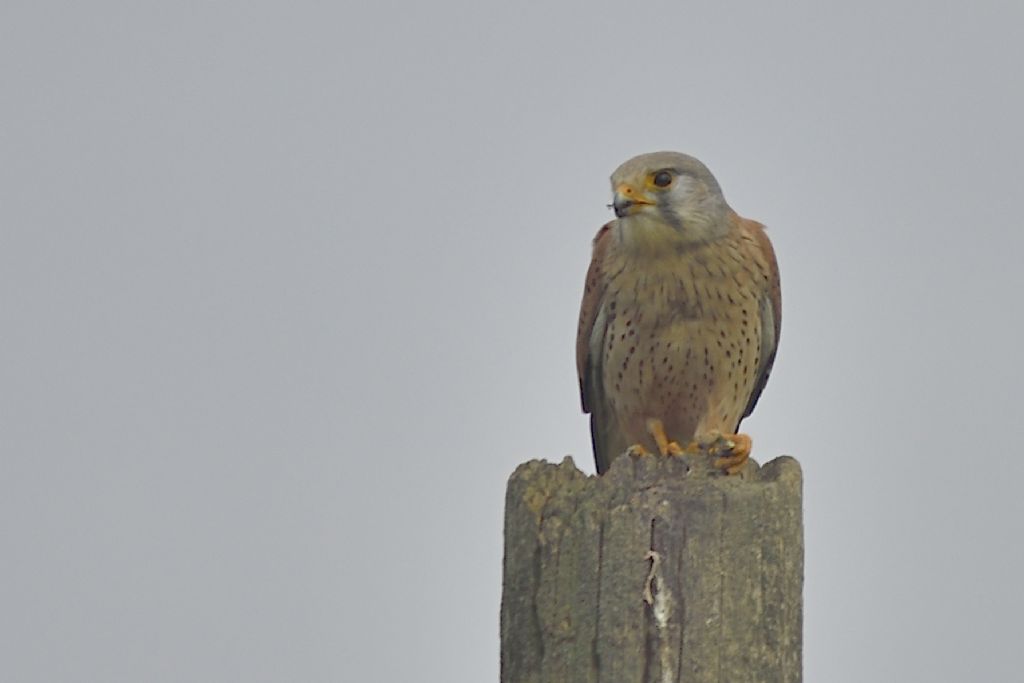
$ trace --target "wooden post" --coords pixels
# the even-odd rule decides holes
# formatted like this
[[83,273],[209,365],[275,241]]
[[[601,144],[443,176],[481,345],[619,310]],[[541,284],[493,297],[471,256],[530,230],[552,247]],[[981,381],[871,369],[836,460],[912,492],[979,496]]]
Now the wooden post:
[[603,477],[585,476],[568,457],[559,466],[536,460],[521,465],[509,480],[506,498],[504,574],[501,613],[501,683],[694,683],[801,682],[803,547],[800,467],[796,460],[783,456],[760,468],[752,461],[738,477],[714,474],[704,458],[622,456]]

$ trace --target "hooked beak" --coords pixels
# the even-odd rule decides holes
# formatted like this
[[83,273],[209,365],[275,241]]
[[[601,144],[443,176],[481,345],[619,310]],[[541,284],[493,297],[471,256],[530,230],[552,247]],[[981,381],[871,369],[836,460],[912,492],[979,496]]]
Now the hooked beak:
[[645,194],[638,190],[628,183],[622,183],[615,188],[612,207],[617,217],[621,218],[636,213],[641,210],[643,206],[655,204]]

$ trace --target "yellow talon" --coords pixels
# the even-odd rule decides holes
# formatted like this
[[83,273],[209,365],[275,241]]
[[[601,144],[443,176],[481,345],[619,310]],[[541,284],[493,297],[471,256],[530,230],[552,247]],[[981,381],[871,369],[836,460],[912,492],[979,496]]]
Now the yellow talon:
[[673,455],[682,455],[684,452],[677,442],[669,440],[666,435],[663,423],[661,420],[654,418],[649,418],[646,422],[648,432],[656,442],[660,454],[664,456]]
[[746,434],[736,434],[721,438],[721,445],[715,443],[714,453],[723,453],[714,460],[714,467],[723,470],[730,475],[735,475],[741,471],[749,459],[752,447],[752,440]]
[[633,457],[637,457],[649,455],[650,453],[642,444],[637,443],[628,447],[626,452],[629,456]]

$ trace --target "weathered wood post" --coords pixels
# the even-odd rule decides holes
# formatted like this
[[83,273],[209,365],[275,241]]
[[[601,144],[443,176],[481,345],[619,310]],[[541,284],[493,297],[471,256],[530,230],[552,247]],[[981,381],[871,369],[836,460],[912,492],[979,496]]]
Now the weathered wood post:
[[535,460],[520,466],[509,480],[506,498],[504,575],[501,614],[501,683],[690,683],[801,682],[803,555],[801,473],[797,460],[783,456],[760,468],[752,461],[740,476],[717,476],[701,458],[622,456],[603,477],[585,476],[568,457],[559,466]]

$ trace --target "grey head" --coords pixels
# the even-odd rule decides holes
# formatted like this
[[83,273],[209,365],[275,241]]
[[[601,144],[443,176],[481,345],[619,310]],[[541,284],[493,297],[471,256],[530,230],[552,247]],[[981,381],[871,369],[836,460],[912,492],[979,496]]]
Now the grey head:
[[656,221],[670,226],[688,239],[712,239],[724,229],[724,219],[729,209],[717,180],[703,163],[692,156],[672,151],[660,151],[636,156],[621,164],[610,177],[614,196],[613,207],[618,218],[632,223]]

